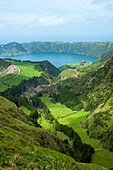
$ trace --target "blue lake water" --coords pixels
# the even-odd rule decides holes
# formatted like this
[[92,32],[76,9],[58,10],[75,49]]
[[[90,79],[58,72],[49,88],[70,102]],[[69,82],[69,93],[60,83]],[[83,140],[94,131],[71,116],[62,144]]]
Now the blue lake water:
[[65,64],[70,63],[74,63],[82,61],[85,61],[83,60],[93,62],[98,58],[96,57],[91,57],[83,55],[78,54],[64,53],[33,53],[35,54],[22,55],[14,56],[6,57],[8,56],[2,57],[0,57],[1,58],[8,58],[24,61],[28,60],[33,61],[42,61],[47,60],[57,67],[59,67]]

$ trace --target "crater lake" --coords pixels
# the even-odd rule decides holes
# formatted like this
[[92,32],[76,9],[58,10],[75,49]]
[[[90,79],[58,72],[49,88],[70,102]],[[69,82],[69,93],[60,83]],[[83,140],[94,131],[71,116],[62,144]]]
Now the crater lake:
[[27,61],[27,60],[35,62],[47,60],[57,67],[59,67],[65,64],[70,63],[76,63],[82,61],[86,61],[93,62],[98,58],[96,57],[92,57],[84,55],[79,54],[65,53],[34,53],[32,54],[23,55],[7,56],[0,56],[0,58],[14,59],[23,61]]

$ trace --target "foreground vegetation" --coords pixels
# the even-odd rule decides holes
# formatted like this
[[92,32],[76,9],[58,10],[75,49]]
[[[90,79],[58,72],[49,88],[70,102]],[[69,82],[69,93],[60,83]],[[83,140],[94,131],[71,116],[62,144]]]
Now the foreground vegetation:
[[[0,97],[0,157],[0,168],[5,169],[22,169],[26,168],[30,169],[34,168],[41,169],[81,169],[106,169],[96,165],[90,164],[86,164],[78,163],[70,157],[66,155],[59,153],[60,149],[67,149],[69,146],[61,140],[56,137],[45,130],[41,128],[35,127],[33,126],[32,122],[28,121],[27,116],[21,111],[17,108],[15,104],[9,101],[2,97]],[[46,147],[47,148],[42,148],[42,147]],[[6,109],[6,105],[8,106]]]

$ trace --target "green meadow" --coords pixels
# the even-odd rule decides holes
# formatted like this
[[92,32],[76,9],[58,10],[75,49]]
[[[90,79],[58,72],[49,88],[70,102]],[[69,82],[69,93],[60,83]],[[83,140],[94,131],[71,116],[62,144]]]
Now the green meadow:
[[[103,149],[101,145],[99,140],[90,139],[87,135],[85,130],[82,127],[81,123],[86,117],[89,113],[90,112],[81,111],[74,113],[76,114],[68,115],[69,113],[73,113],[73,111],[65,106],[59,103],[54,104],[50,102],[50,98],[46,96],[45,97],[41,97],[42,102],[44,102],[47,106],[51,112],[51,113],[59,122],[59,123],[68,125],[68,126],[73,128],[79,135],[84,143],[90,144],[90,145],[94,147],[95,151],[94,155],[93,153],[92,162],[93,164],[97,164],[101,166],[103,166],[109,169],[112,168],[113,168],[113,153],[112,153],[108,150]],[[62,139],[66,139],[66,138],[63,133],[58,133],[60,134],[56,134]],[[46,130],[49,126],[48,131],[50,127],[48,123],[47,127],[44,119],[44,123],[41,124]],[[63,116],[67,116],[63,118],[58,118]]]
[[[90,62],[80,62],[76,63],[69,63],[64,65],[60,67],[59,66],[60,71],[62,71],[69,68],[73,69],[77,68],[81,68],[87,66],[91,64]],[[82,63],[83,63],[83,64],[82,65]]]
[[65,106],[66,105],[63,105],[59,103],[54,104],[50,102],[52,101],[50,101],[51,97],[50,99],[47,95],[46,97],[41,97],[42,102],[46,104],[48,107],[51,113],[51,115],[52,113],[54,117],[57,118],[61,117],[62,116],[66,116],[71,113],[73,113],[73,111]]

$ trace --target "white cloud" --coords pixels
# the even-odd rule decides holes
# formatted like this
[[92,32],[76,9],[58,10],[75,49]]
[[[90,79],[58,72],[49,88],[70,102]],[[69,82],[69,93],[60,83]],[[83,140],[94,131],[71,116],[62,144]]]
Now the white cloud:
[[[2,1],[2,0],[0,2],[0,32],[7,30],[8,33],[12,28],[15,32],[20,30],[20,35],[22,29],[23,34],[30,30],[31,32],[32,28],[36,28],[36,32],[34,33],[40,34],[41,30],[39,33],[38,31],[43,29],[46,30],[51,33],[53,29],[53,34],[57,29],[60,34],[64,34],[66,31],[66,35],[71,33],[71,30],[82,30],[81,35],[84,28],[86,28],[86,30],[91,29],[89,28],[94,29],[100,26],[100,30],[105,27],[104,26],[104,25],[109,23],[109,25],[113,23],[113,20],[112,5],[110,5],[111,0],[56,0],[15,0],[6,0]],[[60,30],[64,30],[62,31],[60,33]],[[72,31],[75,32],[77,31]]]

